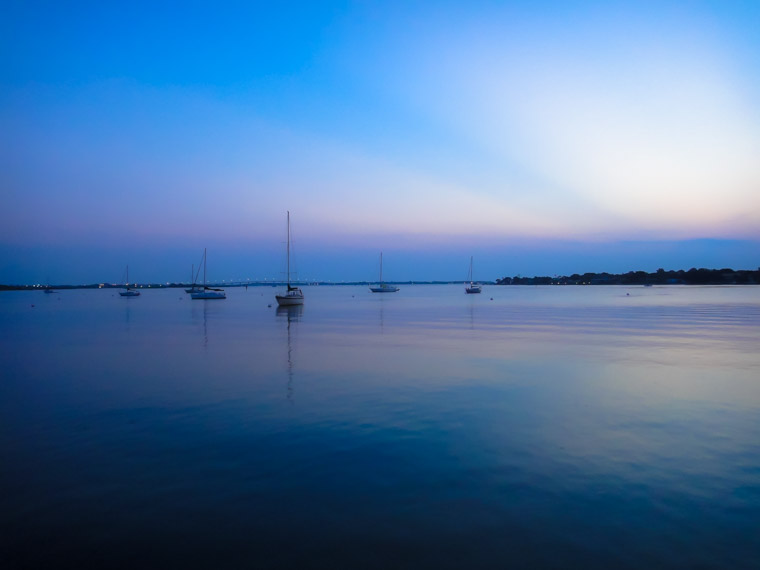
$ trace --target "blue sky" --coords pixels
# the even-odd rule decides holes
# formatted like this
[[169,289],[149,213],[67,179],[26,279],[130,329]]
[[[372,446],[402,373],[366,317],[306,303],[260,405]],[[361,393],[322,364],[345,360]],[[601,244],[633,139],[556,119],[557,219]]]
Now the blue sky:
[[118,281],[126,264],[137,281],[183,280],[208,246],[211,279],[282,278],[286,211],[291,210],[298,274],[306,279],[369,280],[377,277],[377,253],[385,251],[385,274],[390,280],[463,279],[473,254],[476,277],[704,267],[756,268],[760,262],[760,2],[403,2],[177,3],[5,3],[0,20],[0,185],[4,206],[0,212],[0,283]]

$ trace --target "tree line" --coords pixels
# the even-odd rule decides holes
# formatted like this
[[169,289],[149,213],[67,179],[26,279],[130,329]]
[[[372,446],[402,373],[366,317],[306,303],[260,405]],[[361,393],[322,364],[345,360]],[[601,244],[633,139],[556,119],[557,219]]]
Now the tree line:
[[545,276],[523,277],[519,275],[512,277],[504,277],[495,281],[500,285],[657,285],[676,284],[699,285],[750,284],[760,284],[760,270],[736,270],[728,268],[720,269],[692,268],[688,270],[667,270],[661,268],[654,272],[650,273],[643,271],[631,271],[621,274],[588,272],[583,274],[573,274],[569,276]]

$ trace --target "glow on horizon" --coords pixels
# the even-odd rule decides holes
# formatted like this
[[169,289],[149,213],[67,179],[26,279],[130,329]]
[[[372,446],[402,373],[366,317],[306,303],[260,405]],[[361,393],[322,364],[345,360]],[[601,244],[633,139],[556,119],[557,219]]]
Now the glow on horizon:
[[[616,238],[638,228],[663,236],[695,237],[706,231],[724,235],[757,236],[760,219],[760,126],[757,73],[739,66],[710,30],[689,30],[690,19],[660,23],[603,18],[568,28],[559,21],[542,22],[535,30],[476,17],[465,21],[453,34],[434,33],[422,42],[425,51],[407,66],[403,78],[419,77],[411,88],[421,107],[452,124],[462,134],[509,163],[520,163],[530,180],[520,182],[539,195],[545,187],[562,189],[545,195],[560,201],[565,216],[580,204],[616,221]],[[568,235],[565,224],[558,223],[559,235]],[[408,97],[409,85],[397,86]],[[525,40],[532,33],[543,41]]]
[[[76,21],[77,33],[48,43],[34,7],[17,7],[6,26],[16,26],[29,37],[6,33],[0,99],[3,148],[0,177],[7,206],[0,216],[0,246],[82,245],[95,241],[114,248],[127,239],[142,247],[247,243],[269,248],[281,240],[283,212],[291,209],[301,239],[335,250],[345,246],[375,250],[378,244],[442,253],[453,244],[554,243],[565,240],[589,243],[715,239],[759,241],[760,229],[760,43],[750,22],[760,11],[751,5],[643,3],[626,7],[597,3],[483,3],[322,5],[294,23],[290,9],[271,8],[260,18],[246,5],[231,5],[213,14],[190,8],[184,25],[163,38],[162,13],[149,18],[147,8],[125,16],[106,6],[56,16],[53,29]],[[130,51],[133,27],[144,26],[144,49]],[[195,29],[204,29],[204,60],[197,62]],[[103,42],[103,58],[86,47],[93,37]],[[103,37],[103,22],[122,22],[128,22]],[[61,48],[61,58],[47,58],[44,52]],[[258,29],[267,40],[254,40]]]

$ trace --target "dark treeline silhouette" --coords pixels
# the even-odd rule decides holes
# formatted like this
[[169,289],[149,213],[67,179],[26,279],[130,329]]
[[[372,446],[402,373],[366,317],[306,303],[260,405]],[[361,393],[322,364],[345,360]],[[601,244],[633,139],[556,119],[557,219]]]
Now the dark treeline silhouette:
[[692,268],[687,271],[681,270],[665,270],[661,268],[651,274],[644,271],[631,271],[623,274],[599,273],[593,273],[575,274],[567,276],[505,277],[495,282],[500,285],[549,285],[553,284],[566,285],[655,285],[678,284],[701,285],[742,284],[760,284],[760,270],[734,270],[729,268],[719,269]]

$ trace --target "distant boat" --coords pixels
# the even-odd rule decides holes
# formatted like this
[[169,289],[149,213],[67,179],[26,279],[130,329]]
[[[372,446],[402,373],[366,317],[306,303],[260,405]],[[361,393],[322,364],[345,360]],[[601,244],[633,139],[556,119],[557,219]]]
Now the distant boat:
[[468,277],[469,285],[465,284],[466,286],[465,290],[466,294],[478,294],[482,292],[482,287],[478,284],[473,282],[472,278],[473,274],[473,257],[471,256],[469,271]]
[[226,295],[223,289],[215,288],[211,288],[206,285],[206,248],[204,248],[203,263],[204,270],[203,271],[204,276],[203,279],[203,288],[196,288],[194,292],[191,292],[191,299],[197,299],[211,300],[214,299],[226,299]]
[[290,276],[290,240],[291,236],[289,216],[289,210],[287,213],[287,246],[286,250],[287,268],[287,289],[285,295],[276,295],[276,300],[279,306],[288,306],[303,305],[304,301],[304,295],[300,288],[291,285]]
[[126,270],[126,277],[125,282],[126,290],[118,293],[124,297],[133,297],[140,296],[140,292],[130,288],[128,278],[128,264]]
[[382,271],[383,269],[383,264],[382,251],[380,254],[380,281],[379,285],[374,287],[370,287],[371,292],[378,293],[384,293],[395,292],[400,291],[398,287],[386,284],[383,281]]
[[196,292],[201,291],[201,288],[196,285],[196,281],[197,277],[195,274],[194,268],[194,264],[191,264],[191,284],[192,284],[190,288],[186,288],[185,291],[187,293],[192,293]]
[[44,291],[45,294],[50,294],[56,293],[58,292],[49,287],[47,288],[45,288]]

